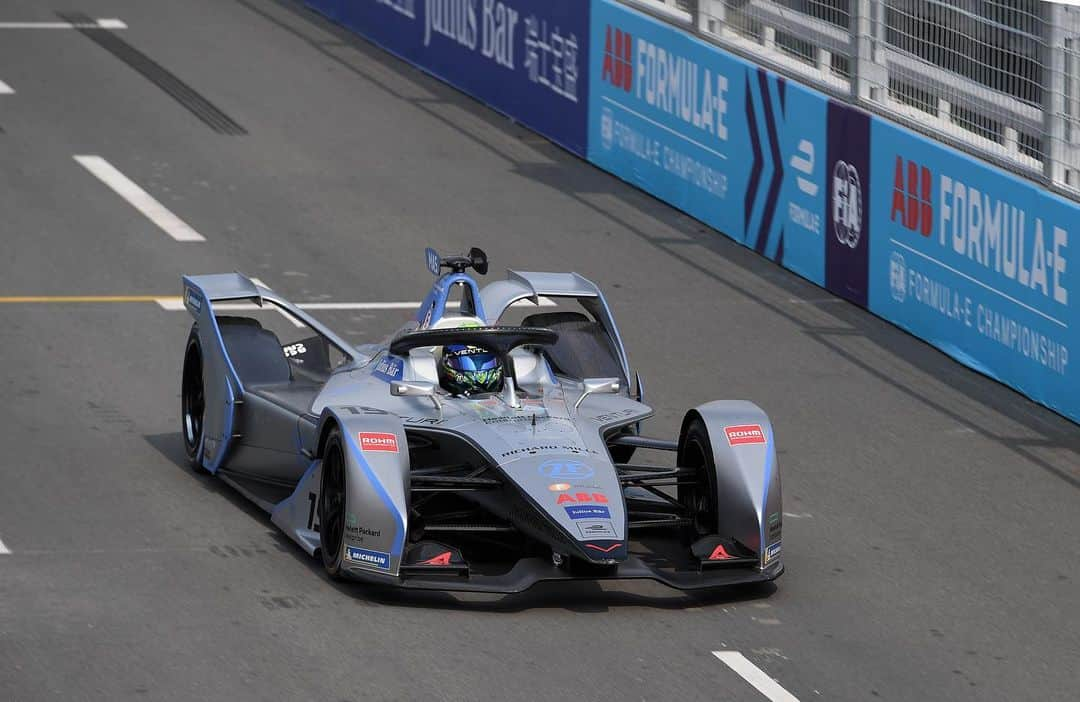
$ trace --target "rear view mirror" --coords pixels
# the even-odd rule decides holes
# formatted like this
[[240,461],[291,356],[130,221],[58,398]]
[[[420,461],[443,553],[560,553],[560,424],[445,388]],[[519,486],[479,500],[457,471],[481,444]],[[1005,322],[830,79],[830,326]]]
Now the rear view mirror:
[[582,394],[574,404],[575,411],[589,394],[614,394],[620,391],[621,384],[619,378],[587,378],[583,380],[584,389]]
[[390,392],[392,396],[407,397],[430,397],[434,403],[435,407],[441,411],[441,402],[437,394],[437,387],[435,383],[424,381],[411,381],[395,380],[390,382]]

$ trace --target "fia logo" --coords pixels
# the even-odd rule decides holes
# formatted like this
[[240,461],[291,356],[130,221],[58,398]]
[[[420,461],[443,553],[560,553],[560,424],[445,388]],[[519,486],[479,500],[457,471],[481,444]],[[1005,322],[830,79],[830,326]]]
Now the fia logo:
[[633,77],[632,52],[632,36],[628,33],[608,25],[606,29],[604,58],[602,69],[602,79],[625,91],[630,93]]
[[890,256],[889,271],[889,275],[890,287],[893,299],[900,303],[904,302],[906,298],[906,288],[907,272],[906,263],[903,255],[897,252],[893,252]]
[[839,159],[834,166],[832,189],[832,208],[834,233],[838,241],[852,249],[858,246],[861,235],[862,207],[861,184],[857,168]]
[[613,143],[613,139],[614,121],[613,114],[610,108],[604,107],[601,112],[600,130],[602,145],[605,150],[611,150]]
[[[791,157],[789,164],[793,169],[807,176],[813,176],[814,158],[814,145],[810,140],[802,139],[798,145],[796,154]],[[811,197],[816,196],[820,187],[809,178],[797,176],[796,181],[799,190]]]

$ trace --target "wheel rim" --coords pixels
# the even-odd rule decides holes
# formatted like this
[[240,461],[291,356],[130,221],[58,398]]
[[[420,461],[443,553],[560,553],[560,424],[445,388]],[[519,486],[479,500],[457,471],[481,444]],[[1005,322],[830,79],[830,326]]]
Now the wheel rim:
[[324,559],[328,562],[334,562],[342,548],[344,528],[345,494],[344,463],[340,447],[335,444],[330,448],[323,464],[324,476],[319,505],[320,533],[323,541]]
[[715,520],[712,513],[715,497],[711,494],[712,488],[706,472],[708,465],[706,458],[705,449],[697,437],[690,437],[687,442],[683,459],[685,467],[697,468],[694,488],[689,494],[685,504],[693,521],[693,528],[699,534],[711,534],[715,529]]
[[190,452],[197,449],[202,432],[205,403],[203,387],[201,363],[197,358],[193,349],[190,362],[189,371],[185,373],[182,394],[182,412],[184,440]]

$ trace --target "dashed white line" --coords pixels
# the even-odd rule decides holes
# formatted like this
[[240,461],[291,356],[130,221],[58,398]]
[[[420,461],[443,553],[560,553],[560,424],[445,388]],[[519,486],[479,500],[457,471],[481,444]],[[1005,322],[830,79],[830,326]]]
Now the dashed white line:
[[6,546],[2,540],[0,540],[0,555],[7,555],[12,553]]
[[747,659],[740,653],[736,651],[712,651],[714,655],[772,702],[800,702],[797,698],[782,687],[774,680]]
[[9,86],[6,82],[0,81],[0,95],[9,95],[15,93],[14,89]]
[[195,241],[205,241],[204,237],[171,212],[144,190],[104,159],[93,155],[74,155],[74,159],[96,177],[175,240],[184,242]]
[[128,28],[124,21],[113,18],[105,18],[86,22],[73,23],[69,22],[0,22],[0,30],[5,29],[104,29],[115,30]]

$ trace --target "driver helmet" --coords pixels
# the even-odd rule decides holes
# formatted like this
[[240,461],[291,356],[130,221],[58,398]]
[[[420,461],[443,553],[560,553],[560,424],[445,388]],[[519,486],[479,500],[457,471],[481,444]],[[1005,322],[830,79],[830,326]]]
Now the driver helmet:
[[443,348],[438,364],[438,373],[441,387],[453,395],[469,396],[487,393],[498,392],[502,388],[504,371],[502,362],[496,354],[486,349],[470,345],[448,345]]

